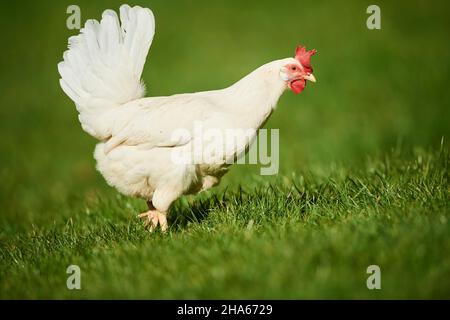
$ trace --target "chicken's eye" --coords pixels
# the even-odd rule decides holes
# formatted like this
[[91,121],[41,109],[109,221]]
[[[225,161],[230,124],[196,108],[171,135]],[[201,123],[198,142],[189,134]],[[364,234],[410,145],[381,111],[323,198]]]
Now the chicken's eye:
[[292,66],[291,69],[292,71],[296,71],[297,69],[297,67],[296,66]]

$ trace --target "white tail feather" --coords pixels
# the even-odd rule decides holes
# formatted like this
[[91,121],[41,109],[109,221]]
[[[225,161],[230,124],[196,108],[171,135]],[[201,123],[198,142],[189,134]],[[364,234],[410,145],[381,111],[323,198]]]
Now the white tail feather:
[[152,42],[155,30],[154,16],[151,10],[137,6],[132,8],[123,4],[120,8],[120,22],[116,13],[112,10],[103,11],[101,22],[94,20],[88,20],[79,35],[68,38],[69,48],[63,55],[64,60],[58,64],[58,69],[61,76],[60,84],[64,92],[75,102],[83,129],[93,136],[99,139],[105,139],[111,136],[109,122],[104,120],[112,110],[121,105],[130,101],[141,98],[145,95],[145,87],[141,80],[141,76],[148,51]]

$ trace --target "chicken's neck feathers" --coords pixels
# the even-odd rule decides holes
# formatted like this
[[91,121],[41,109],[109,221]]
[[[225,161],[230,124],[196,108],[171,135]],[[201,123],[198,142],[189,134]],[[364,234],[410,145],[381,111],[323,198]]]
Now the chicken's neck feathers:
[[249,126],[257,129],[262,126],[275,108],[280,97],[286,88],[286,84],[279,76],[279,61],[274,61],[255,70],[223,91],[228,96],[226,105],[231,111],[236,113],[237,117],[242,121],[244,126]]

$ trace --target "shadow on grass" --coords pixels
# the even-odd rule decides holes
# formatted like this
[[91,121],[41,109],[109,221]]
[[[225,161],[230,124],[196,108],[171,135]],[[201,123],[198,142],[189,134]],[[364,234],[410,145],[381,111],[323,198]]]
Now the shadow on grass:
[[224,192],[223,197],[218,197],[221,195],[214,194],[202,195],[198,197],[188,196],[177,201],[171,209],[169,216],[169,224],[175,229],[183,229],[190,223],[199,223],[206,219],[212,210],[226,208],[225,194]]
[[237,192],[233,192],[232,194],[227,194],[227,189],[221,192],[217,193],[206,192],[197,196],[187,196],[177,201],[170,210],[169,219],[169,224],[176,229],[183,229],[190,223],[200,223],[207,218],[210,212],[217,210],[226,211],[231,206],[242,204],[245,200],[242,195],[246,192],[240,187],[239,187]]
[[235,190],[231,191],[225,190],[217,192],[206,192],[196,196],[191,195],[182,198],[177,201],[170,210],[169,217],[169,224],[176,230],[184,229],[190,223],[194,223],[198,224],[205,220],[211,212],[216,211],[226,212],[239,210],[244,207],[248,208],[249,204],[253,205],[253,209],[260,212],[255,215],[253,211],[244,210],[244,212],[240,212],[240,218],[256,219],[260,215],[264,216],[283,215],[285,211],[277,209],[281,206],[285,209],[289,207],[295,206],[302,216],[306,214],[306,207],[317,202],[319,198],[318,193],[321,191],[301,190],[296,186],[294,181],[291,182],[293,186],[287,187],[280,187],[275,184],[267,184],[244,190],[241,185]]

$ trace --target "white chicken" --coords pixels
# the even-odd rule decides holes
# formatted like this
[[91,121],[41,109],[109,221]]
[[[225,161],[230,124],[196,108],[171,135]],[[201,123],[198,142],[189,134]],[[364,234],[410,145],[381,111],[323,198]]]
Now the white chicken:
[[[78,36],[69,37],[69,49],[63,55],[64,60],[58,64],[61,88],[74,102],[79,113],[79,120],[84,130],[101,142],[95,148],[94,156],[97,162],[97,168],[109,184],[125,195],[140,197],[146,200],[150,210],[139,215],[152,230],[159,226],[163,232],[168,228],[166,215],[172,203],[182,195],[196,193],[216,185],[228,169],[230,156],[234,157],[246,150],[258,130],[272,113],[281,94],[289,87],[296,95],[303,90],[307,80],[315,82],[309,58],[317,51],[308,51],[302,46],[297,47],[295,58],[287,58],[270,62],[260,67],[232,85],[224,89],[162,97],[144,97],[145,89],[141,76],[148,51],[152,42],[155,30],[154,16],[151,9],[121,5],[120,10],[120,20],[113,10],[105,10],[100,21],[88,20]],[[190,150],[193,144],[204,139],[193,129],[195,124],[201,124],[203,128],[223,131],[229,129],[252,129],[250,136],[239,140],[226,155],[221,154],[204,161],[174,161],[174,152]],[[173,134],[180,129],[190,134],[180,137]]]

